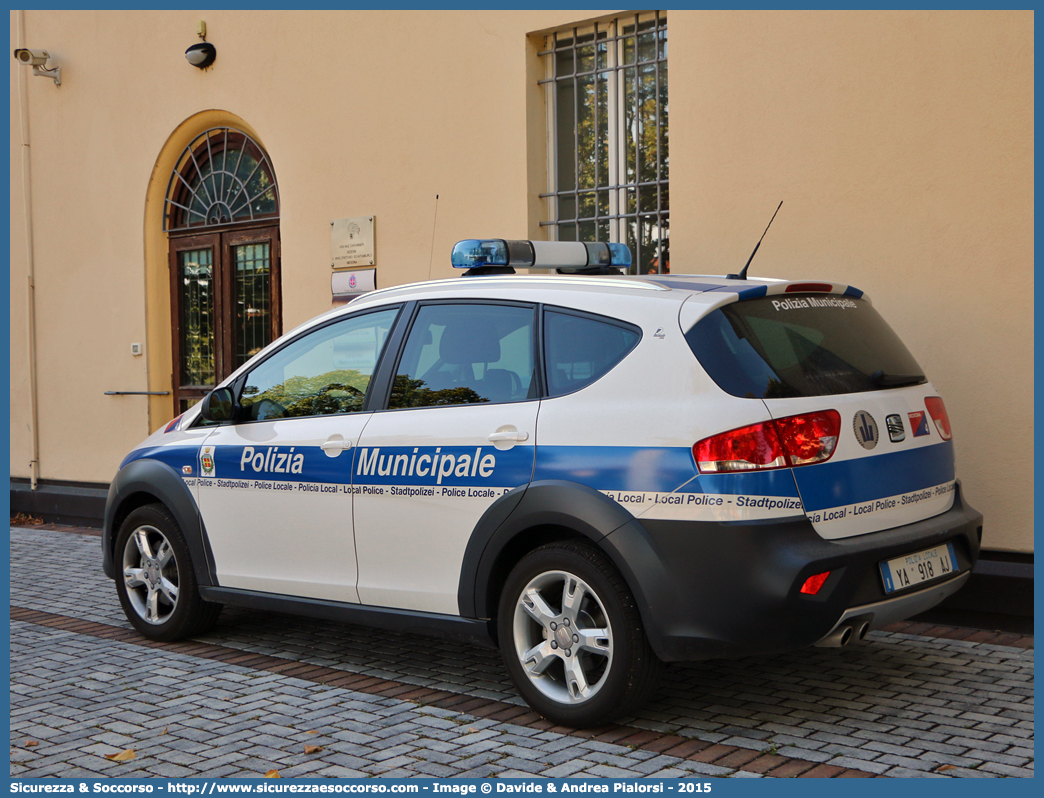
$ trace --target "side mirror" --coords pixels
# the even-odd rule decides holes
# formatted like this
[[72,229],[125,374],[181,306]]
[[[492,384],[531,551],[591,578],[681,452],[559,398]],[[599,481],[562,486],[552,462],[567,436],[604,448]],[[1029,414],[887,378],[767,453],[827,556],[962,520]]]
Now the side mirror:
[[201,415],[205,420],[215,422],[226,422],[233,418],[235,407],[234,395],[231,389],[227,387],[213,389],[203,400],[201,408]]

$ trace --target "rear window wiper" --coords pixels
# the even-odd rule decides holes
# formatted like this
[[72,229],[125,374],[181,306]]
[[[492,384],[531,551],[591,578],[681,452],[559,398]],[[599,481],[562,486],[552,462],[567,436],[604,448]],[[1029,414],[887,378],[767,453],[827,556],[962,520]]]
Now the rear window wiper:
[[870,375],[870,379],[875,386],[889,388],[920,384],[926,381],[926,377],[922,374],[912,375],[900,375],[886,374],[881,369]]

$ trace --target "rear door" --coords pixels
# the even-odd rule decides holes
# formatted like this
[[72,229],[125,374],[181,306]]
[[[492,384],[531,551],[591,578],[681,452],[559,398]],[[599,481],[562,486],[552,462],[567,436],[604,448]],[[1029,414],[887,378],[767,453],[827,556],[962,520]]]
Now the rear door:
[[355,457],[354,510],[359,571],[358,594],[364,604],[458,615],[457,593],[464,550],[478,520],[495,500],[510,490],[532,481],[539,400],[534,370],[536,313],[532,304],[459,302],[423,303],[417,308],[394,377],[386,411],[375,413],[365,429]]

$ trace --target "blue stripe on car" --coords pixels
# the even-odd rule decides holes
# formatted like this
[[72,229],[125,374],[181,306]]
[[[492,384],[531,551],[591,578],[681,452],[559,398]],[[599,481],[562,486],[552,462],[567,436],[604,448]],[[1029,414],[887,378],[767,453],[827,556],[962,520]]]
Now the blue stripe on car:
[[[277,461],[267,455],[270,449],[280,455],[290,455],[291,446],[254,446],[250,462],[244,462],[244,445],[219,445],[214,447],[216,479],[237,479],[348,483],[375,485],[429,485],[437,483],[444,486],[520,485],[528,482],[533,468],[533,447],[520,445],[503,452],[491,447],[442,447],[440,455],[453,455],[458,462],[464,454],[473,461],[477,448],[481,458],[491,454],[496,462],[487,478],[471,467],[467,476],[446,475],[440,480],[430,474],[405,475],[395,456],[417,457],[428,454],[428,468],[436,447],[363,447],[331,459],[316,446],[294,446],[292,455],[303,454],[305,458],[299,473],[291,473],[289,457],[280,464],[284,470],[274,471]],[[545,446],[539,447],[533,480],[562,480],[580,483],[598,490],[617,490],[799,497],[789,469],[725,474],[697,474],[690,447]],[[133,451],[123,463],[146,458],[162,461],[179,472],[184,464],[193,466],[193,476],[199,477],[199,444],[194,445],[149,447]],[[362,465],[359,460],[365,451],[368,462]],[[253,464],[261,462],[261,469],[254,471]],[[382,469],[396,473],[379,474]]]
[[657,276],[649,275],[648,278],[658,285],[678,290],[701,291],[709,291],[716,290],[724,287],[719,284],[713,283],[704,283],[696,281],[691,281],[683,279],[674,279],[662,278]]
[[539,446],[534,480],[563,480],[581,483],[598,490],[622,490],[670,493],[674,492],[799,497],[789,468],[772,471],[698,475],[690,447]]
[[798,498],[799,495],[790,469],[785,468],[756,472],[743,472],[716,474],[704,474],[683,487],[679,492],[696,492],[700,493]]
[[813,511],[849,505],[899,495],[937,486],[955,480],[954,454],[952,441],[933,445],[883,454],[795,468],[793,472],[806,510]]
[[[799,497],[808,512],[913,492],[952,481],[955,477],[952,441],[925,447],[792,469],[726,474],[698,474],[689,447],[631,447],[539,446],[533,480],[571,480],[599,490],[618,490]],[[367,475],[358,474],[359,449],[332,459],[315,446],[295,446],[293,454],[305,455],[301,473],[289,473],[289,458],[280,464],[288,471],[274,472],[275,460],[267,457],[268,465],[255,472],[251,463],[243,463],[244,446],[215,446],[216,478],[251,479],[367,484],[431,485],[438,481],[431,474],[405,476],[391,465],[393,455],[414,456],[414,447],[381,447],[376,467]],[[446,473],[438,483],[444,486],[520,485],[528,482],[533,464],[533,448],[520,446],[502,452],[488,446],[480,448],[482,456],[493,455],[497,463],[488,477],[468,473],[467,477]],[[122,465],[143,458],[160,460],[179,472],[183,465],[193,465],[193,476],[198,476],[198,444],[141,448],[131,453]],[[441,454],[474,459],[475,447],[442,447]],[[255,446],[253,454],[257,458],[275,447]],[[418,447],[419,454],[435,455],[433,447]],[[278,454],[290,454],[290,446],[279,446]],[[400,473],[379,474],[380,466]]]
[[192,465],[194,477],[200,445],[196,442],[188,445],[170,445],[146,447],[134,450],[125,457],[121,464],[120,469],[137,460],[144,459],[151,459],[160,461],[180,472],[181,467],[185,465]]
[[624,447],[602,446],[539,446],[534,480],[563,480],[581,483],[598,490],[623,490],[657,492],[672,492],[693,478],[696,472],[691,450],[687,447]]
[[738,292],[738,301],[743,301],[763,297],[767,295],[767,286],[761,284],[761,286],[746,288],[734,288],[731,286],[722,287],[722,290],[729,291],[734,290]]

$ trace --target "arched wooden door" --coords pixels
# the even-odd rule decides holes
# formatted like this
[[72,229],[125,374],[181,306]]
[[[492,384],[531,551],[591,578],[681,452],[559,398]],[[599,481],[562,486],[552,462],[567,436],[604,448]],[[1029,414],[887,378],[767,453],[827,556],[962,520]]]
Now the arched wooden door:
[[168,235],[171,296],[175,410],[178,414],[202,398],[211,388],[281,333],[281,312],[278,185],[268,155],[251,137],[231,127],[212,128],[199,135],[184,151],[170,177],[165,201],[164,228]]

